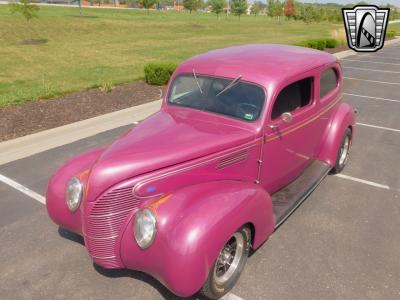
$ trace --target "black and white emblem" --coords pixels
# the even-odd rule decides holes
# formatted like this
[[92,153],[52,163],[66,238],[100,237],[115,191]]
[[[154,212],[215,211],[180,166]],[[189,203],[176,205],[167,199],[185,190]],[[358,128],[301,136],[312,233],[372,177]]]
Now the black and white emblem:
[[352,9],[343,8],[342,10],[346,31],[348,44],[351,49],[360,52],[373,52],[383,48],[390,9],[388,8],[381,9],[373,5],[361,6],[356,6]]

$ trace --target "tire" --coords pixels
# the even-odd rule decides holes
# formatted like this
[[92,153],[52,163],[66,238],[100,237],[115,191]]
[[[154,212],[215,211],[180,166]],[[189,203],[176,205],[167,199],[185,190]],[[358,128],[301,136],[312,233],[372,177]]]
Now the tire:
[[335,166],[332,169],[331,173],[334,174],[340,173],[344,168],[348,160],[350,149],[352,142],[352,132],[350,128],[347,128],[343,136],[340,146],[338,150]]
[[234,286],[238,280],[247,260],[251,245],[251,230],[247,227],[242,227],[232,235],[230,239],[226,243],[220,252],[217,259],[209,273],[208,277],[200,292],[204,296],[209,299],[218,299],[228,293]]

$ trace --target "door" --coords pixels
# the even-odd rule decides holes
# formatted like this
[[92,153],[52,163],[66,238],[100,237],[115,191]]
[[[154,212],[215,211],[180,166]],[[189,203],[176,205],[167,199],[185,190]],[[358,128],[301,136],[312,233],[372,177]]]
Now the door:
[[301,78],[281,88],[269,109],[267,118],[264,141],[262,158],[261,184],[265,187],[268,192],[272,193],[280,189],[295,179],[308,165],[312,160],[317,146],[323,133],[323,128],[318,127],[318,122],[314,122],[318,117],[319,106],[315,98],[316,90],[314,83],[314,76],[310,76]]

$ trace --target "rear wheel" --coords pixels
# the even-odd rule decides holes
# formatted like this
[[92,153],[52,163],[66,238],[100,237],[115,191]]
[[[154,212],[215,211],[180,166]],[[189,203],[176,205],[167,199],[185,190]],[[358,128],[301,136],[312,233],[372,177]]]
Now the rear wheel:
[[347,128],[341,142],[340,148],[339,148],[337,156],[336,163],[333,169],[332,168],[332,173],[335,174],[340,173],[344,168],[348,160],[349,153],[352,141],[352,133],[350,128]]
[[251,243],[251,230],[247,227],[243,227],[233,234],[223,247],[213,267],[210,271],[208,278],[201,291],[204,296],[210,299],[218,299],[230,291],[234,286],[239,278],[247,260]]

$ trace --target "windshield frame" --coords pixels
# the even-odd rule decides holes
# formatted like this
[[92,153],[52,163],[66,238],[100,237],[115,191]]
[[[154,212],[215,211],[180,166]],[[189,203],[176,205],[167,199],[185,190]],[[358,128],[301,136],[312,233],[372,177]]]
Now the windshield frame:
[[[181,108],[190,109],[196,111],[208,113],[219,116],[225,117],[231,120],[237,120],[241,121],[245,123],[255,123],[263,119],[265,109],[267,100],[267,92],[266,88],[262,85],[257,83],[241,79],[240,79],[239,83],[244,83],[260,88],[263,92],[263,103],[261,107],[259,115],[256,119],[252,120],[247,120],[242,118],[213,111],[208,110],[204,110],[189,106],[173,103],[175,102],[170,102],[170,99],[173,85],[176,79],[183,76],[193,77],[193,73],[187,72],[182,72],[173,77],[168,87],[168,91],[166,95],[165,101],[168,106],[172,106]],[[205,77],[218,79],[222,79],[231,81],[235,79],[231,77],[217,76],[195,72],[198,79],[200,77]]]

